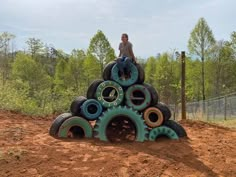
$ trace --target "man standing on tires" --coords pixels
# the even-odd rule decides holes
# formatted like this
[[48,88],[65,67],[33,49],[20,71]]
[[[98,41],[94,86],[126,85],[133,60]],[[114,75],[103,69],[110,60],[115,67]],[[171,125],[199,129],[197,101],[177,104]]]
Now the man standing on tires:
[[[130,72],[130,63],[132,62],[136,64],[137,62],[137,61],[134,55],[132,47],[132,42],[131,44],[128,40],[128,35],[125,33],[123,33],[121,37],[122,42],[120,43],[119,48],[120,52],[119,54],[119,58],[117,60],[117,66],[119,69],[121,76],[122,79],[125,80],[125,74],[129,74]],[[126,70],[127,73],[125,73],[125,68]]]

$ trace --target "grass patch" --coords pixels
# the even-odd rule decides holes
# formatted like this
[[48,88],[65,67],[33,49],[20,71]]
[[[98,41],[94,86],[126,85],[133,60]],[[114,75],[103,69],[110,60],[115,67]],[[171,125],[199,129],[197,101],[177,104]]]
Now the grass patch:
[[225,127],[236,129],[236,119],[229,119],[225,120],[210,120],[207,122],[212,123]]

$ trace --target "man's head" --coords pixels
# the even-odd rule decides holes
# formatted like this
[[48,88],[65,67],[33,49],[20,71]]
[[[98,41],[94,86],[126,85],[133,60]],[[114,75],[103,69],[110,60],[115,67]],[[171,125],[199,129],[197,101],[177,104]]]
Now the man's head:
[[128,40],[128,34],[124,33],[123,33],[121,37],[122,42],[127,42]]

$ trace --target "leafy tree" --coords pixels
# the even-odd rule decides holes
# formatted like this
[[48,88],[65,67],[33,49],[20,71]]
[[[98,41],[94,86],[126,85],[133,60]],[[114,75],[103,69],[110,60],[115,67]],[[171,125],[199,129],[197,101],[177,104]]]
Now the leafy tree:
[[100,29],[93,37],[90,42],[90,44],[88,50],[88,54],[95,56],[99,61],[100,65],[100,74],[102,74],[104,65],[108,63],[109,61],[114,60],[115,56],[114,50],[111,46],[108,40],[104,34]]
[[188,46],[190,53],[194,54],[200,57],[202,62],[202,99],[205,100],[205,73],[204,64],[206,55],[209,51],[210,48],[214,45],[215,41],[213,34],[210,28],[204,18],[200,18],[198,22],[191,33],[188,43]]
[[[12,34],[7,32],[2,32],[4,33],[0,34],[0,72],[1,70],[0,75],[2,79],[2,83],[4,86],[6,82],[8,77],[9,77],[10,71],[10,63],[12,59],[11,55],[10,57],[10,43],[15,37],[16,36]],[[13,55],[13,51],[11,51],[12,53]]]
[[156,87],[163,102],[168,103],[172,102],[176,103],[178,98],[179,80],[179,78],[175,77],[179,75],[175,74],[179,71],[175,70],[174,71],[174,67],[178,65],[178,63],[173,61],[173,58],[167,53],[163,53],[158,59],[156,63],[155,74],[156,81],[154,84],[155,88]]
[[37,91],[45,89],[50,88],[51,79],[47,74],[41,65],[34,60],[29,56],[25,54],[21,53],[18,53],[14,62],[12,65],[12,74],[15,79],[16,79],[16,83],[23,83],[28,85],[31,92],[31,96],[33,96],[35,91],[37,92]]
[[230,45],[228,41],[225,41],[221,40],[216,43],[212,49],[211,52],[209,60],[207,62],[207,71],[209,71],[207,76],[209,88],[209,95],[213,97],[225,94],[233,90],[230,89],[234,87],[235,72],[234,69],[235,65],[235,61],[233,58],[233,50]]
[[190,59],[192,58],[186,58],[186,97],[187,101],[198,101],[202,99],[201,96],[201,87],[202,89],[201,82],[202,84],[201,77],[201,61],[197,59],[195,60]]
[[155,77],[156,71],[155,73],[156,67],[156,59],[154,57],[150,57],[146,62],[145,70],[146,82],[152,85],[154,84],[156,78]]
[[35,59],[37,55],[41,54],[43,51],[44,46],[43,42],[39,39],[33,38],[29,38],[26,42],[26,43],[28,46],[29,53],[30,53],[32,58]]
[[96,79],[98,79],[99,73],[100,75],[99,67],[99,63],[97,59],[92,55],[87,55],[87,57],[84,62],[83,69],[84,69],[84,73],[86,80],[87,88],[91,82]]

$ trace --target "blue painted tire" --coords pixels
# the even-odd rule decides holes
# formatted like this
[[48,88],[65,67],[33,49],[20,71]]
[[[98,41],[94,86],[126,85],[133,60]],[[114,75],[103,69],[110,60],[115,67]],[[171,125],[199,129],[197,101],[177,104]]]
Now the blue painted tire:
[[93,99],[89,99],[87,100],[82,104],[81,109],[81,113],[86,119],[91,120],[96,120],[101,114],[103,110],[102,106],[97,100]]
[[119,70],[116,63],[115,65],[114,65],[111,71],[111,76],[112,80],[116,81],[118,83],[122,86],[123,86],[127,87],[132,85],[136,83],[138,79],[139,75],[139,73],[137,67],[132,63],[129,65],[131,66],[130,71],[131,71],[130,76],[131,77],[124,80],[121,79],[119,75]]
[[176,140],[179,139],[179,138],[176,132],[172,129],[166,126],[162,126],[154,128],[149,132],[149,140],[151,141],[155,141],[159,136],[163,135],[169,138],[170,139]]

